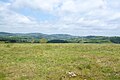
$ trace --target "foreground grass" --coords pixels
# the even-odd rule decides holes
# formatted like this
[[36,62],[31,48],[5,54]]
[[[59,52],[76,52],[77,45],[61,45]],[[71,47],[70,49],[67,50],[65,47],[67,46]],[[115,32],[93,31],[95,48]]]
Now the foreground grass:
[[[0,80],[120,80],[120,45],[112,44],[0,44]],[[75,77],[71,77],[68,73],[68,72],[72,72],[76,75]]]

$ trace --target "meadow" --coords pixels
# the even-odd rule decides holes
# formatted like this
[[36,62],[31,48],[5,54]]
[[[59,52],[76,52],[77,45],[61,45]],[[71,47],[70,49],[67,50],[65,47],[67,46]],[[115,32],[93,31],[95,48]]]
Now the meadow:
[[31,43],[25,44],[26,43],[22,44],[16,43],[15,44],[9,43],[0,43],[0,80],[120,80],[120,45],[118,44],[70,44],[72,43],[64,44],[29,44]]

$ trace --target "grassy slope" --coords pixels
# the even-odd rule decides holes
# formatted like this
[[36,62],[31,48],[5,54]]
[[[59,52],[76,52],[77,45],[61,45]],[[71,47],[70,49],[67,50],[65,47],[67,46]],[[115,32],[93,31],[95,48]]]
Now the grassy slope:
[[[25,79],[32,80],[120,80],[120,45],[112,44],[2,44],[1,42],[0,47],[0,80],[27,80]],[[74,77],[69,77],[68,72],[71,71],[73,72],[78,76]]]

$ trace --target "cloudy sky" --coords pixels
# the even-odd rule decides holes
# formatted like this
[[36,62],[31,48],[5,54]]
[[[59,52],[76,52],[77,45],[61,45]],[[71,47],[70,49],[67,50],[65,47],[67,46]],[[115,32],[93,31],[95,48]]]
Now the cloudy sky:
[[65,34],[80,35],[78,36],[87,35],[93,35],[112,36],[120,36],[120,0],[0,0],[0,32],[12,32],[17,33],[24,32],[26,33],[31,32],[35,32],[51,34],[59,34],[63,33]]

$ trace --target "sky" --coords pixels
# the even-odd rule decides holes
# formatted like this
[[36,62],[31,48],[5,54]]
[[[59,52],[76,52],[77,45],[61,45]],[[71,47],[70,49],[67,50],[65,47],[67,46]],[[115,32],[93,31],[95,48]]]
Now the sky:
[[57,34],[68,34],[82,36],[90,35],[105,36],[120,36],[120,0],[0,0],[0,32],[4,32],[21,33],[36,33]]

